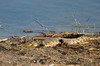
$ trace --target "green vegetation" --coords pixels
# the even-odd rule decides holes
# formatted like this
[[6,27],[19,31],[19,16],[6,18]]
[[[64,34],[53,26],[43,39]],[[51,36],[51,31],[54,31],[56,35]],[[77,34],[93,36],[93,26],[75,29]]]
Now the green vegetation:
[[78,26],[74,25],[71,26],[70,24],[69,26],[67,25],[65,26],[55,26],[58,27],[77,27],[88,28],[88,27],[91,28],[100,28],[100,26],[82,26],[76,25]]

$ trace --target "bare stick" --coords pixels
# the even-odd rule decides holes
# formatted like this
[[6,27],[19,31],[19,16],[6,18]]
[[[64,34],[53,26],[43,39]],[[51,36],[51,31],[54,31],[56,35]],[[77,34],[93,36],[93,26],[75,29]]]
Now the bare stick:
[[95,28],[96,25],[94,23],[94,33],[96,30],[96,26]]
[[[13,34],[8,30],[3,27],[4,26],[0,24],[0,29],[1,29],[7,32],[9,35],[14,36],[14,34]],[[0,23],[2,23],[1,21]]]
[[40,22],[37,18],[33,18],[32,16],[32,19],[42,27],[46,29],[47,32],[50,32],[48,28],[41,23]]
[[81,25],[81,24],[75,17],[75,13],[73,13],[72,16],[74,21],[76,25]]
[[[77,26],[82,26],[81,25],[81,24],[75,17],[75,13],[73,13],[72,16],[74,21]],[[79,30],[78,32],[81,32],[81,27],[79,27],[78,31]]]
[[89,27],[89,23],[90,17],[88,17],[86,21],[86,23],[87,21],[86,26],[88,26],[86,29],[88,33],[90,28]]

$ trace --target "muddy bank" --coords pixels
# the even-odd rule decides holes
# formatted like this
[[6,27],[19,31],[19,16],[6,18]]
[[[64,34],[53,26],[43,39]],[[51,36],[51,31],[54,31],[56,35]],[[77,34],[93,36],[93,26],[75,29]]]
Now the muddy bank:
[[0,66],[18,66],[99,66],[100,64],[100,35],[92,34],[86,34],[74,32],[74,33],[67,32],[63,32],[61,33],[57,33],[45,34],[41,34],[33,36],[27,36],[19,37],[21,36],[16,36],[9,38],[0,40]]

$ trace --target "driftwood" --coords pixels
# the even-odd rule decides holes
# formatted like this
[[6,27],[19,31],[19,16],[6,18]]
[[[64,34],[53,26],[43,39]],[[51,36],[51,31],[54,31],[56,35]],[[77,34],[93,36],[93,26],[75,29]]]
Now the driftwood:
[[64,32],[60,33],[56,33],[42,34],[37,35],[33,36],[26,36],[20,37],[18,36],[6,39],[4,39],[0,40],[1,45],[2,43],[5,44],[10,44],[8,45],[13,44],[14,44],[18,45],[28,43],[32,44],[30,43],[34,44],[38,44],[36,45],[35,46],[41,45],[39,44],[42,44],[46,47],[50,47],[57,46],[55,45],[62,43],[60,41],[62,38],[63,42],[64,43],[65,43],[69,45],[84,44],[90,43],[88,42],[94,40],[99,40],[100,38],[99,36],[95,36],[94,34],[85,34],[74,32]]
[[23,30],[23,32],[28,33],[32,33],[34,31],[30,30]]

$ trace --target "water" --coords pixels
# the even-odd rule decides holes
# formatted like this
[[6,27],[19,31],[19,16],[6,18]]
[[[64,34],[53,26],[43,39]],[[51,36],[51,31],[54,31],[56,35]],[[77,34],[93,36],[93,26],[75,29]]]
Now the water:
[[[58,27],[56,26],[69,25],[75,25],[73,21],[71,19],[74,14],[75,16],[75,18],[83,25],[88,25],[92,26],[97,25],[95,26],[100,26],[100,0],[0,0],[0,25],[2,25],[3,29],[0,29],[0,38],[5,38],[11,36],[12,34],[15,35],[32,35],[32,33],[28,34],[21,32],[25,29],[36,30],[40,30],[44,29],[40,27],[37,23],[32,20],[31,16],[39,19],[41,23],[48,27],[49,29],[59,31],[57,32],[64,31],[74,31],[77,29],[75,28],[69,27],[63,28],[65,27]],[[100,31],[100,28],[89,28],[90,32],[99,31]],[[87,23],[87,21],[89,17],[89,21]]]

